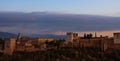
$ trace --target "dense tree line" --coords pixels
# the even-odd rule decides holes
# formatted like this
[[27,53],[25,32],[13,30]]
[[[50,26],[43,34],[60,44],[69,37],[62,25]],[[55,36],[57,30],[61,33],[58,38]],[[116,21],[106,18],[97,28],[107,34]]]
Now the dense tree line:
[[0,57],[0,61],[120,61],[120,51],[118,50],[109,50],[104,52],[97,48],[85,48],[69,47],[60,47],[60,48],[56,50],[57,49],[51,49],[44,51],[28,52],[24,52],[26,51],[22,52],[16,51],[12,56],[2,55]]

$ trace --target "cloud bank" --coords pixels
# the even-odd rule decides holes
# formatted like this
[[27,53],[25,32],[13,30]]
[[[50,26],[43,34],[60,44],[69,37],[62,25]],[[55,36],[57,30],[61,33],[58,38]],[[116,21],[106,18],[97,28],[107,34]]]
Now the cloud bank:
[[79,32],[94,31],[99,31],[116,30],[120,30],[120,17],[115,17],[103,16],[91,15],[75,14],[60,14],[44,12],[36,12],[30,13],[14,12],[0,12],[0,31],[3,31],[15,33],[22,32],[20,33],[41,34],[57,34],[58,31],[58,33],[71,31],[75,32]]

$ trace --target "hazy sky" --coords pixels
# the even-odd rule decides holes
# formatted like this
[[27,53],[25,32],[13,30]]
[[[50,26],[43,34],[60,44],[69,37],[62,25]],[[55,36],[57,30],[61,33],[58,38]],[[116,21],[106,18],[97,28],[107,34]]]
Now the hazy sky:
[[84,14],[88,14],[107,15],[119,16],[120,10],[120,0],[0,0],[0,11],[13,11],[22,12],[20,11],[25,12],[41,11],[54,12],[65,13],[69,13]]
[[[110,31],[107,33],[102,33],[108,35],[108,34],[112,35],[113,31],[113,30],[118,32],[120,29],[120,24],[119,26],[120,20],[119,20],[120,18],[120,0],[0,0],[0,31],[3,31],[15,33],[19,32],[28,33],[34,33],[32,34],[42,33],[49,34],[47,33],[60,34],[65,34],[65,32],[69,31],[73,31],[77,32],[82,31],[82,32],[86,31],[90,32],[88,31],[96,32],[94,31],[102,32],[98,30],[107,31]],[[104,16],[102,17],[93,16],[87,16],[87,17],[83,15],[84,16],[74,15],[66,15],[67,13],[72,14],[81,14],[98,15],[102,15]],[[115,17],[116,18],[112,17],[109,18],[103,17],[105,16],[118,16],[119,18]],[[1,14],[1,12],[14,12],[14,13],[10,13],[6,14],[6,13]],[[17,12],[24,12],[26,13],[19,13]],[[53,14],[53,13],[57,13],[58,15]],[[37,12],[37,13],[30,13],[32,12]],[[39,14],[38,16],[38,12],[41,12]],[[15,13],[16,11],[17,13],[16,15]],[[111,33],[110,32],[112,30],[112,33]],[[64,15],[65,13],[65,17]],[[74,25],[71,25],[72,24]]]

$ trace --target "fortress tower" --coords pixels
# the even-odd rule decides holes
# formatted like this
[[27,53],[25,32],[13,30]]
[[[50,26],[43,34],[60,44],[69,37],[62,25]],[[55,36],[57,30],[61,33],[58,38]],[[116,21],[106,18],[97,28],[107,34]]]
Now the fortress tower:
[[74,42],[72,41],[78,38],[78,33],[68,32],[67,33],[67,39],[65,40],[72,42]]
[[119,43],[120,45],[120,33],[114,33],[114,43],[117,44]]
[[7,38],[6,37],[4,46],[5,50],[4,48],[4,54],[11,55],[12,55],[13,51],[14,52],[16,44],[16,39],[14,38]]

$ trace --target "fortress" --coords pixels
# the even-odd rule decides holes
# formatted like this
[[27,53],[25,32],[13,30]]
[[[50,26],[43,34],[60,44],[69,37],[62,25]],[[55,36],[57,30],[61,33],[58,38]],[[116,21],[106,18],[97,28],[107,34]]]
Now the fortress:
[[[103,36],[97,37],[95,32],[95,37],[92,37],[94,36],[90,33],[91,34],[84,34],[84,36],[82,37],[78,36],[78,33],[71,32],[67,32],[66,34],[67,38],[66,36],[66,41],[65,41],[59,45],[61,46],[59,47],[66,47],[64,46],[74,47],[78,47],[82,48],[87,47],[92,47],[99,48],[103,51],[105,51],[111,49],[120,50],[120,33],[116,33],[112,34],[115,36],[111,37],[101,37]],[[37,51],[46,50],[51,48],[49,45],[46,45],[46,42],[57,41],[59,40],[55,40],[52,38],[32,38],[22,37],[20,33],[19,32],[17,39],[13,38],[6,38],[4,41],[4,46],[3,53],[5,54],[12,55],[14,51],[24,51],[28,52]],[[53,48],[55,47],[51,47]],[[47,47],[48,46],[50,47]]]
[[69,45],[73,47],[92,47],[101,48],[101,50],[105,51],[109,49],[115,49],[120,50],[119,47],[120,49],[120,33],[116,33],[112,34],[115,36],[108,38],[110,37],[101,37],[103,36],[97,37],[95,32],[95,37],[92,37],[92,34],[84,34],[84,37],[77,36],[79,35],[76,33],[71,32],[67,32],[67,34],[66,43],[64,44]]

